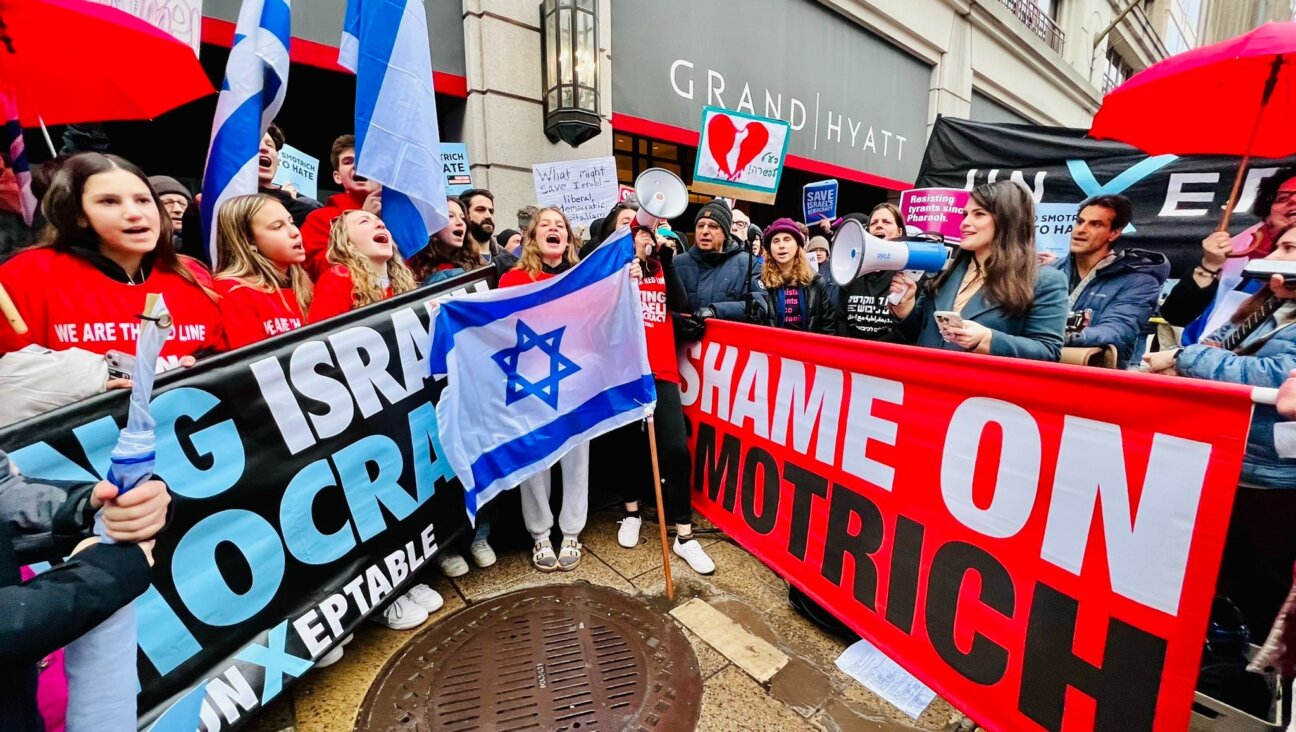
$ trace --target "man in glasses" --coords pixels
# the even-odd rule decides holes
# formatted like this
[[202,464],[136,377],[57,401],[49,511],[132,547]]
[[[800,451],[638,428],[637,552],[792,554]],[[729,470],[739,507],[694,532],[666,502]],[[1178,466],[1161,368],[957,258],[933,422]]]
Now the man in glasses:
[[334,169],[333,181],[342,187],[343,192],[330,197],[325,205],[309,214],[300,229],[307,256],[305,266],[312,279],[317,279],[322,272],[328,269],[327,254],[328,241],[332,222],[347,211],[362,209],[381,217],[381,187],[377,182],[355,174],[355,135],[347,134],[337,138],[331,147],[330,160]]

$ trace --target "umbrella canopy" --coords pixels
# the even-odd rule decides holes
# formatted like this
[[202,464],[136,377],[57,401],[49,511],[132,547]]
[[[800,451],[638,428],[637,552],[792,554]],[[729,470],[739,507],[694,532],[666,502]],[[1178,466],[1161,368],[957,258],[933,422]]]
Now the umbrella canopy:
[[1207,154],[1267,157],[1282,157],[1296,152],[1296,135],[1291,134],[1296,112],[1296,22],[1271,22],[1239,37],[1189,51],[1164,60],[1139,73],[1106,96],[1091,126],[1090,137],[1126,142],[1152,154],[1203,155]]
[[23,127],[101,121],[149,119],[215,91],[191,48],[168,33],[124,11],[83,0],[0,0],[0,87],[9,87],[16,98]]

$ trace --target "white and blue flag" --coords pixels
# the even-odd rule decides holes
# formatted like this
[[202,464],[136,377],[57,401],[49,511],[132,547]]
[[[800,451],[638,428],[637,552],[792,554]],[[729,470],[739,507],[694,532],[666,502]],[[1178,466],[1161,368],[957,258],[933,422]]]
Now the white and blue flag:
[[403,256],[409,257],[426,246],[430,235],[447,226],[448,217],[426,12],[422,0],[348,0],[338,64],[356,73],[355,135],[356,139],[356,173],[378,182],[383,186],[381,216]]
[[258,159],[261,140],[282,106],[287,91],[291,21],[291,0],[243,0],[236,27],[234,41],[227,63],[225,78],[219,95],[203,180],[201,212],[206,248],[213,269],[218,265],[216,254],[216,215],[221,204],[234,196],[255,194],[258,189]]
[[475,524],[476,512],[497,494],[552,466],[575,445],[652,414],[656,396],[648,358],[639,293],[628,272],[634,255],[632,235],[624,230],[567,273],[541,282],[441,301],[436,318],[431,357],[432,375],[448,374],[449,381],[436,407],[440,438],[444,453],[464,487],[467,512]]

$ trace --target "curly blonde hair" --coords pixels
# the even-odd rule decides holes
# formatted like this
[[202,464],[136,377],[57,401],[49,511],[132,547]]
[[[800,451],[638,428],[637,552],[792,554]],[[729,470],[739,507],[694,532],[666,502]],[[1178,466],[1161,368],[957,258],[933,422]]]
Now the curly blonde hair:
[[808,286],[817,275],[811,269],[805,256],[805,250],[799,242],[791,261],[785,265],[781,265],[774,261],[771,248],[767,245],[766,250],[767,256],[761,272],[761,283],[769,290],[774,290],[790,286]]
[[561,217],[568,234],[568,246],[563,256],[563,262],[574,266],[578,261],[578,252],[582,242],[576,234],[569,220],[561,209],[554,207],[545,207],[538,210],[535,214],[523,237],[519,260],[515,268],[524,270],[534,277],[543,272],[544,261],[540,251],[539,243],[536,239],[536,231],[541,215],[545,212],[555,212]]
[[282,302],[284,286],[290,287],[302,315],[307,313],[313,294],[312,282],[302,266],[296,264],[288,266],[286,282],[276,266],[256,247],[251,220],[269,203],[278,203],[275,199],[264,194],[235,196],[222,204],[217,215],[217,237],[219,270],[214,278],[237,280],[259,291],[278,295]]
[[362,255],[349,240],[346,229],[346,220],[349,215],[366,212],[358,209],[342,213],[332,222],[326,258],[330,264],[345,266],[352,274],[354,307],[361,307],[387,299],[382,282],[384,275],[388,278],[393,295],[411,291],[418,286],[411,271],[394,246],[391,259],[387,263],[386,272],[377,272],[368,258]]

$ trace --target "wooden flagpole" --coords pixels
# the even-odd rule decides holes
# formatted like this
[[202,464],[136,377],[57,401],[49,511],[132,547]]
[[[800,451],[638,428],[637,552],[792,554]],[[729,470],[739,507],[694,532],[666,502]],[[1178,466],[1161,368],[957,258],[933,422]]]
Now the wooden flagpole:
[[664,508],[662,490],[662,483],[659,465],[654,419],[651,414],[647,418],[647,425],[658,518],[666,591],[668,599],[673,601],[674,594],[667,529],[667,518]]

